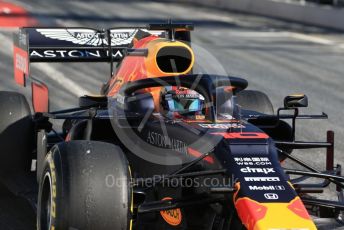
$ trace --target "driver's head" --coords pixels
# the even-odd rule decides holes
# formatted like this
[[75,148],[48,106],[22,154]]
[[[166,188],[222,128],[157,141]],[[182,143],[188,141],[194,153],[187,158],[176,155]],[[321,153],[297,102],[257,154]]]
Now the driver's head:
[[177,118],[190,117],[202,114],[202,110],[204,107],[204,97],[200,94],[193,90],[182,87],[178,87],[171,86],[167,87],[163,87],[161,91],[160,98],[160,112],[166,115],[174,117],[172,118]]

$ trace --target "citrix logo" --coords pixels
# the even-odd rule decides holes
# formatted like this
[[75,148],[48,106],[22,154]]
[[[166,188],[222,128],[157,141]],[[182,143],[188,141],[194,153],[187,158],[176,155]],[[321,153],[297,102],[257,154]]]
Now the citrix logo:
[[256,168],[244,167],[246,168],[241,168],[240,171],[244,173],[265,173],[263,174],[275,173],[275,172],[274,168]]

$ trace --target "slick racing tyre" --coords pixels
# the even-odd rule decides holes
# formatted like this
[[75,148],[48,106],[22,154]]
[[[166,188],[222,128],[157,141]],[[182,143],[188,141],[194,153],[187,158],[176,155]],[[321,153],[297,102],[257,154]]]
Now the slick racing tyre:
[[254,90],[244,90],[237,94],[238,105],[239,104],[243,109],[248,110],[255,111],[261,113],[269,115],[273,115],[274,111],[273,106],[270,100],[266,94],[262,92]]
[[39,184],[38,207],[37,220],[38,230],[68,230],[72,229],[89,230],[106,230],[113,229],[124,230],[131,229],[132,203],[132,190],[129,184],[130,174],[129,166],[125,156],[119,147],[107,143],[91,141],[72,141],[55,145],[47,155],[44,163],[42,176]]
[[14,92],[0,91],[0,148],[1,146],[0,155],[0,175],[7,175],[13,172],[29,170],[31,154],[33,146],[33,136],[34,138],[33,123],[30,108],[26,98],[21,94]]
[[[253,90],[245,90],[240,92],[237,96],[238,102],[242,107],[243,109],[257,112],[262,114],[269,115],[274,115],[274,111],[273,106],[270,100],[266,94],[262,92]],[[254,120],[250,122],[258,127],[263,126],[260,128],[276,141],[284,141],[288,142],[293,141],[293,135],[291,126],[287,122],[280,120],[276,123],[273,119],[271,125],[266,121],[261,122],[258,120]],[[291,154],[293,149],[287,148],[281,148],[282,150],[290,154]],[[279,160],[282,161],[286,159],[286,155],[279,154]],[[269,124],[272,128],[268,128]]]

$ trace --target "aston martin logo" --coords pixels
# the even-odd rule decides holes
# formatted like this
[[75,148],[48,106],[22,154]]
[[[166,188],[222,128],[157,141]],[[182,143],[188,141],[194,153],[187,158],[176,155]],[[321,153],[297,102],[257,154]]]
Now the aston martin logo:
[[[82,45],[97,46],[108,45],[108,41],[105,33],[105,37],[103,34],[91,29],[77,29],[79,28],[72,29],[54,28],[48,29],[37,29],[37,32],[48,38],[58,40],[71,42],[75,44]],[[126,45],[130,44],[137,33],[138,29],[114,29],[110,31],[111,45],[114,46]]]

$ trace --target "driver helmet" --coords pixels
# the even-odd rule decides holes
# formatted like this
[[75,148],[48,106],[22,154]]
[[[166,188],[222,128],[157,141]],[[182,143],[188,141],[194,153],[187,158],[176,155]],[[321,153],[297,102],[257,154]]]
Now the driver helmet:
[[169,86],[167,87],[163,87],[161,91],[160,98],[160,112],[165,115],[175,118],[183,118],[187,117],[187,118],[199,116],[202,116],[203,114],[202,110],[204,109],[204,97],[200,94],[193,90],[183,87]]

